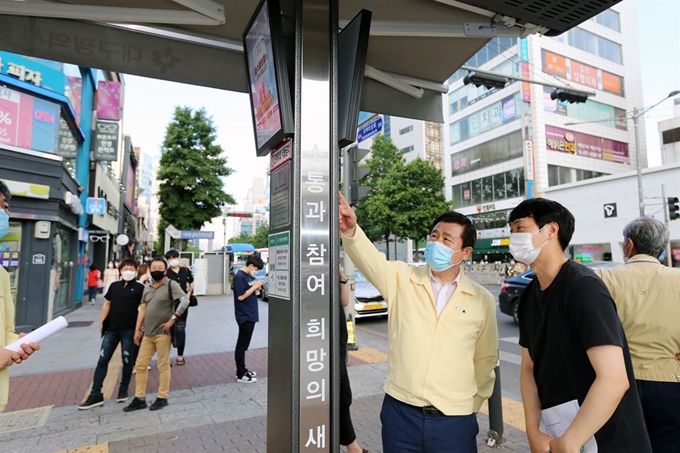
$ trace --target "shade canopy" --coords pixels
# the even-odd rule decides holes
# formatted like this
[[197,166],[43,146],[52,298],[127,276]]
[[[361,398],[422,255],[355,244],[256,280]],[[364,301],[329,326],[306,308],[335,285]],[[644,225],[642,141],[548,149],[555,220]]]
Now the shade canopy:
[[[0,48],[15,53],[118,72],[239,92],[247,92],[246,69],[241,36],[258,3],[254,0],[73,0],[57,3],[38,1],[21,2],[0,0]],[[518,37],[536,33],[555,35],[570,29],[616,3],[620,0],[476,0],[341,0],[339,4],[340,26],[344,26],[362,9],[371,10],[373,19],[367,58],[367,71],[360,108],[365,111],[442,122],[442,94],[447,91],[446,80],[493,37]]]

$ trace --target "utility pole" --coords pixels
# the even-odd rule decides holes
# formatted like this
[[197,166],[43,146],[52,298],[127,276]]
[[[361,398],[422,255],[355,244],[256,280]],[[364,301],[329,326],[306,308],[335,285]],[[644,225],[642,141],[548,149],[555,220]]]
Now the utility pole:
[[639,216],[645,216],[644,208],[643,185],[642,187],[641,157],[639,147],[639,114],[636,106],[633,110],[634,133],[635,149],[636,158],[637,176],[638,193],[639,203]]
[[[666,197],[665,187],[662,183],[661,188],[662,197],[664,208],[663,210],[664,214],[664,221],[665,225],[670,233],[670,227],[669,210],[666,205],[668,200]],[[669,236],[669,240],[666,246],[666,260],[668,268],[672,268],[672,263],[671,252],[672,254],[670,238]]]

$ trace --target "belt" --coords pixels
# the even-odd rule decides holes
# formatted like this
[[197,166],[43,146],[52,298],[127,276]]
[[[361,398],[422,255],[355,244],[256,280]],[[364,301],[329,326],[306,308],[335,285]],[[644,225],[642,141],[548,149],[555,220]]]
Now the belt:
[[424,415],[429,416],[447,416],[444,414],[439,410],[435,407],[431,405],[425,406],[415,406],[407,404],[402,402],[402,404],[404,404],[420,412]]

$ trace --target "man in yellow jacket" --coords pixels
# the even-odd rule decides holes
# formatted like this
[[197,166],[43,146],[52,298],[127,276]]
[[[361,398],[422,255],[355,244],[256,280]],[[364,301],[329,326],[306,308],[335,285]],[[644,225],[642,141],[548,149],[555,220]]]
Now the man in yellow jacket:
[[631,221],[623,230],[624,241],[623,248],[626,265],[613,269],[601,269],[596,271],[611,292],[628,341],[638,391],[648,432],[654,453],[680,452],[680,445],[677,438],[680,428],[680,270],[664,267],[657,258],[666,248],[670,235],[664,223],[654,218],[644,216]]
[[[0,327],[2,331],[0,338],[0,414],[4,411],[8,400],[9,386],[9,366],[20,363],[40,347],[34,343],[21,345],[23,350],[20,354],[9,350],[4,347],[25,335],[18,335],[14,332],[15,326],[15,307],[12,299],[9,275],[4,268],[0,266]],[[11,197],[8,187],[0,181],[0,239],[9,232],[9,201]]]
[[344,249],[356,266],[383,295],[389,306],[388,335],[388,376],[384,387],[386,394],[381,413],[383,453],[421,452],[426,453],[477,453],[476,437],[479,431],[476,415],[483,401],[491,396],[495,378],[494,369],[498,361],[498,333],[495,301],[490,292],[464,275],[460,265],[469,258],[476,240],[476,230],[468,218],[456,212],[448,212],[439,216],[434,222],[425,253],[427,266],[413,267],[398,261],[387,261],[385,255],[377,250],[358,225],[355,213],[341,194],[340,199],[340,228]]

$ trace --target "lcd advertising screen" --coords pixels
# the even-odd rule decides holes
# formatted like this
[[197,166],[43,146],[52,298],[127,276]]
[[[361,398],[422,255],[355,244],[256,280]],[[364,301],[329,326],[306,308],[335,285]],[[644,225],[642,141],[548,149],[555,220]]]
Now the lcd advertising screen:
[[289,87],[284,55],[284,48],[279,14],[271,13],[279,10],[278,0],[262,0],[243,36],[248,75],[251,106],[257,151],[258,156],[266,155],[293,130]]

